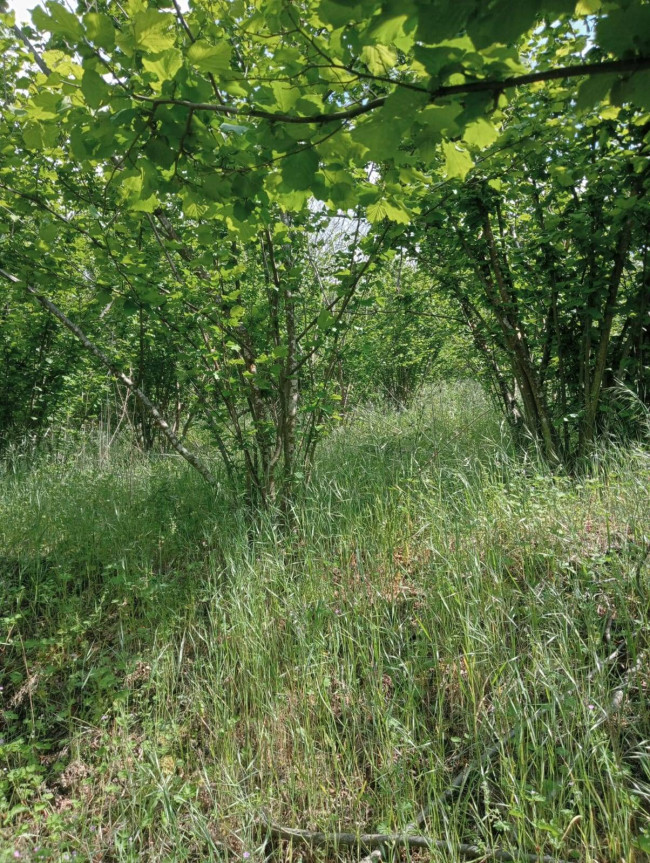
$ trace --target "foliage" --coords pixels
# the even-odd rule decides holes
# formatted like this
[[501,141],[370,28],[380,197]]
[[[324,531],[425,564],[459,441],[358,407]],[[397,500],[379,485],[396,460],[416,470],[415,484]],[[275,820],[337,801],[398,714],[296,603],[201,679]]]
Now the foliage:
[[[186,11],[174,0],[47,2],[20,28],[0,0],[3,99],[0,105],[0,445],[3,449],[0,519],[1,671],[0,863],[5,859],[211,860],[265,858],[258,823],[262,811],[290,825],[403,831],[423,803],[429,803],[426,829],[456,851],[460,843],[611,863],[649,849],[648,573],[647,443],[602,449],[602,435],[647,425],[649,352],[650,4],[641,0],[402,0],[273,0],[191,1]],[[453,776],[496,743],[495,759],[470,772],[454,800],[442,794]],[[421,389],[440,375],[458,383]]]

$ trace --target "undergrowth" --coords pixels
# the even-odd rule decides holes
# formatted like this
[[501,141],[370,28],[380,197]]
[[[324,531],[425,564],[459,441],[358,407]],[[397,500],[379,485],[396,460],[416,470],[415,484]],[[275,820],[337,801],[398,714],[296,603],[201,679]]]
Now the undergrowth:
[[[332,851],[268,846],[260,818],[307,829],[400,832],[428,805],[423,834],[448,841],[448,849],[425,854],[428,859],[456,861],[458,843],[586,861],[644,860],[650,848],[649,578],[650,454],[642,447],[602,450],[580,478],[560,476],[513,450],[484,398],[471,387],[446,387],[427,395],[410,411],[362,410],[326,442],[288,534],[261,515],[252,526],[243,508],[208,488],[177,458],[139,456],[117,439],[108,452],[91,445],[5,459],[0,492],[0,572],[2,723],[0,756],[0,860],[181,861],[261,860],[278,851],[287,859],[326,859]],[[497,743],[493,756],[472,770],[456,793],[443,796],[454,776]]]

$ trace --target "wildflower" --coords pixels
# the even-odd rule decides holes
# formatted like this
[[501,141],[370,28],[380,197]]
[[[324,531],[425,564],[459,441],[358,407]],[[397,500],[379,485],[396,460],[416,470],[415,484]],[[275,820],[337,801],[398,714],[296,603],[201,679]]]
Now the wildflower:
[[250,857],[250,852],[247,851],[243,853],[243,859],[249,859]]
[[16,849],[13,853],[14,858],[18,859],[19,858],[21,857],[21,853],[20,851]]

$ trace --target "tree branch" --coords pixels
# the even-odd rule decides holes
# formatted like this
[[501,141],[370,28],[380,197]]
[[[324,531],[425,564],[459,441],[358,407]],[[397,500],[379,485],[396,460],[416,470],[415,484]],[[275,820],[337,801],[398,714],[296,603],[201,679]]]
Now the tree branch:
[[32,44],[24,30],[17,25],[13,25],[12,30],[25,45],[31,53],[38,67],[48,77],[51,71],[37,50]]
[[[497,94],[507,89],[547,81],[595,75],[633,73],[650,68],[650,57],[641,57],[631,60],[617,60],[563,67],[530,73],[505,79],[491,79],[439,87],[431,91],[429,97],[430,103],[449,96],[477,93],[490,93]],[[346,121],[368,113],[383,106],[388,96],[382,96],[364,103],[333,112],[304,116],[274,112],[252,107],[236,107],[231,105],[196,102],[189,100],[169,98],[160,98],[133,94],[134,100],[154,105],[178,105],[193,110],[208,111],[226,115],[255,118],[276,122],[295,124],[322,124],[339,121]]]

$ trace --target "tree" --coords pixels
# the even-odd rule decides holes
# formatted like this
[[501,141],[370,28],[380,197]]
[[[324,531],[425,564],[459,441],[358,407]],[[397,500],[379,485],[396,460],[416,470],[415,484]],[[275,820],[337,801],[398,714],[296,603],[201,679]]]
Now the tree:
[[[650,224],[647,115],[612,104],[604,114],[579,102],[573,112],[557,112],[557,92],[548,91],[520,96],[528,102],[523,111],[516,107],[500,141],[461,186],[437,195],[424,226],[430,267],[459,305],[513,425],[522,419],[529,432],[543,440],[548,457],[571,462],[584,455],[604,419],[603,386],[624,383],[647,399],[648,351],[647,237]],[[517,140],[517,150],[507,146],[508,140]]]

